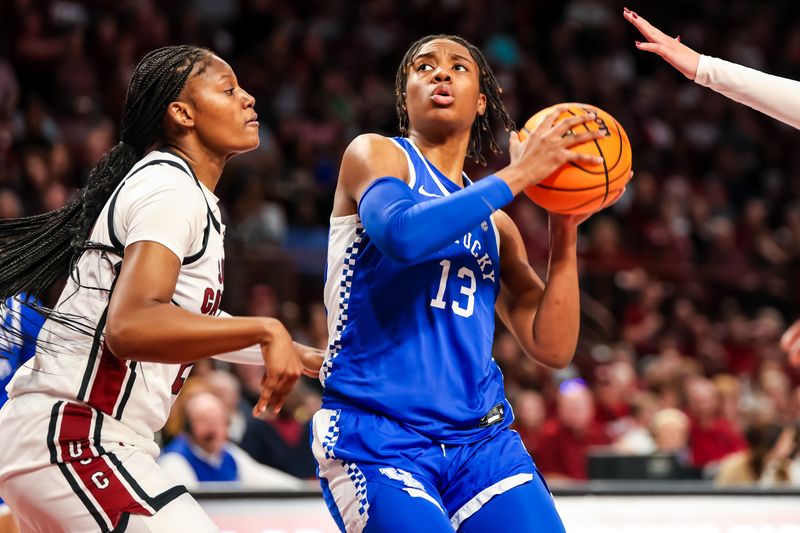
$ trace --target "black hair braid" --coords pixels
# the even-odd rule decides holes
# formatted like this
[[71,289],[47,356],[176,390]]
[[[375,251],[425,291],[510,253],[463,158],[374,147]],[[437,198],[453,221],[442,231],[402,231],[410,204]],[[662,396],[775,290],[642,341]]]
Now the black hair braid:
[[[103,248],[103,246],[87,242],[90,229],[114,190],[135,164],[161,137],[162,121],[169,103],[177,99],[191,73],[205,70],[205,59],[211,54],[208,50],[190,46],[170,46],[150,52],[137,65],[129,85],[120,126],[120,142],[102,157],[90,174],[88,183],[75,199],[61,209],[39,215],[16,219],[0,220],[0,302],[21,292],[26,292],[31,299],[40,297],[58,280],[66,276],[81,253],[88,248]],[[40,307],[42,311],[50,315],[50,310]],[[200,62],[200,69],[193,68]]]
[[484,137],[488,142],[490,150],[495,154],[503,152],[494,137],[494,124],[498,121],[506,131],[512,131],[515,127],[514,123],[508,114],[501,99],[502,91],[485,57],[480,49],[463,38],[455,35],[438,34],[425,36],[413,43],[406,52],[397,71],[395,92],[396,100],[396,109],[399,121],[399,128],[402,135],[407,137],[410,128],[409,119],[405,101],[408,76],[408,69],[422,46],[430,41],[438,39],[450,40],[467,48],[478,67],[479,75],[480,92],[487,97],[487,108],[483,115],[477,115],[472,125],[467,156],[472,158],[477,164],[486,165],[486,161],[482,153]]

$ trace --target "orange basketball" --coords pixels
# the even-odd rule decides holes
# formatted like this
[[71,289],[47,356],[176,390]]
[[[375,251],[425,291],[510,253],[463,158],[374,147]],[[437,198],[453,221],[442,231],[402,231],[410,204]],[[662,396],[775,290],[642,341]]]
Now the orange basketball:
[[[557,122],[575,115],[591,112],[596,114],[595,120],[577,126],[566,135],[587,131],[602,130],[606,135],[596,140],[573,147],[573,151],[601,156],[604,160],[603,164],[567,163],[559,168],[543,181],[526,189],[527,196],[536,203],[549,211],[566,214],[583,214],[597,211],[617,200],[622,193],[629,180],[632,166],[632,155],[630,143],[624,129],[610,114],[594,106],[578,103],[559,104],[566,108],[558,118]],[[552,106],[538,112],[527,121],[519,133],[521,140],[526,139],[557,106]]]

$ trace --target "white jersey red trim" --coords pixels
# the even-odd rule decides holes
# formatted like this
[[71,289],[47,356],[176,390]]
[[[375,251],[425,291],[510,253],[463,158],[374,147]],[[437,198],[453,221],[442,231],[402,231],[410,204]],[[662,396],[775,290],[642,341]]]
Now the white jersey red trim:
[[90,249],[81,256],[55,308],[61,320],[47,320],[38,338],[36,357],[20,369],[8,388],[11,399],[29,393],[41,393],[66,401],[84,403],[121,422],[139,435],[150,439],[165,423],[172,403],[190,369],[190,365],[127,361],[117,358],[109,349],[103,337],[108,304],[121,266],[125,247],[139,241],[155,241],[170,249],[182,262],[172,303],[190,311],[210,315],[217,315],[223,289],[224,233],[216,196],[200,183],[187,163],[169,151],[153,151],[137,163],[108,201],[91,232],[90,241],[102,245],[105,249]]

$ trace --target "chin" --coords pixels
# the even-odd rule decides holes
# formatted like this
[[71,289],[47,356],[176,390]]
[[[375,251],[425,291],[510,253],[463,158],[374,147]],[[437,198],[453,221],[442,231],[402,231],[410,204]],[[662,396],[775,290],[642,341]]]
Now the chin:
[[230,148],[229,153],[233,155],[236,155],[248,152],[257,149],[260,145],[260,140],[257,136],[256,138],[242,143],[238,146]]

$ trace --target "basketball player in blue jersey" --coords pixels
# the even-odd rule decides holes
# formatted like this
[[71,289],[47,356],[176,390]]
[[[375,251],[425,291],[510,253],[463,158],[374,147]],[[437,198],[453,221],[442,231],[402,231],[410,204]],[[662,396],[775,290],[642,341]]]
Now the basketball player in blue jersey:
[[[23,293],[17,296],[8,298],[0,308],[0,409],[8,399],[6,388],[17,369],[34,356],[36,347],[36,339],[45,320],[43,316],[32,307],[27,305],[28,297]],[[0,533],[11,533],[17,531],[16,525],[8,507],[0,495]]]
[[462,171],[465,157],[481,162],[482,142],[498,153],[492,133],[497,122],[508,131],[514,127],[500,100],[500,89],[480,50],[459,37],[439,35],[420,39],[407,51],[397,74],[397,105],[403,137],[389,138],[370,134],[357,137],[344,153],[332,212],[325,291],[330,338],[320,376],[324,386],[323,409],[313,417],[313,446],[326,503],[342,532],[460,532],[565,531],[549,492],[517,434],[508,428],[514,418],[504,394],[502,374],[491,356],[495,311],[529,356],[546,366],[564,368],[573,356],[579,329],[579,294],[576,255],[577,226],[585,217],[551,215],[549,281],[545,286],[528,263],[521,235],[510,218],[500,210],[526,187],[535,184],[566,162],[598,164],[597,157],[577,154],[568,148],[597,139],[598,133],[568,134],[572,128],[594,118],[587,114],[556,123],[556,111],[523,143],[513,131],[510,140],[511,164],[473,184]]

